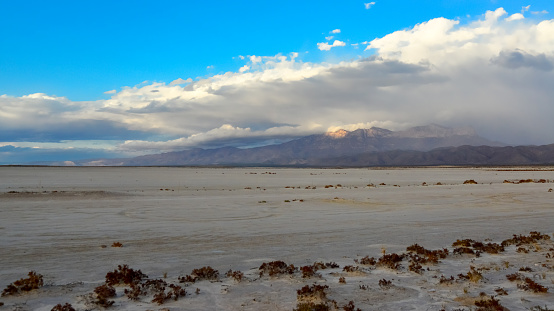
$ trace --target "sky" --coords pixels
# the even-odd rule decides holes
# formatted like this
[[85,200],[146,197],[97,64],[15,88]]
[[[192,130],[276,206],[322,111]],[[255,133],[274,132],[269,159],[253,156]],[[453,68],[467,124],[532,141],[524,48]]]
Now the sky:
[[513,145],[554,144],[554,16],[554,3],[550,1],[457,0],[413,1],[404,0],[358,1],[114,1],[0,1],[0,165],[102,158],[127,157],[195,148],[248,147],[277,143],[308,135],[343,129],[379,127],[396,130],[433,123],[449,127],[472,127],[484,138]]

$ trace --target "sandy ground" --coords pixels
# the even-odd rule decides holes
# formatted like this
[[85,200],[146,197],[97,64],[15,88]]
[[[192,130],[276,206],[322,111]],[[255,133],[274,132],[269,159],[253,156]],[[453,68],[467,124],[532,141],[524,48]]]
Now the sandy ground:
[[[551,237],[554,230],[554,191],[554,168],[509,168],[313,169],[240,168],[223,169],[171,168],[84,168],[0,167],[0,291],[32,270],[42,275],[45,285],[34,291],[0,297],[0,310],[50,310],[57,304],[69,303],[77,310],[103,309],[93,303],[95,287],[104,284],[106,274],[124,263],[150,277],[184,287],[188,293],[177,301],[167,300],[162,306],[152,302],[153,292],[132,301],[124,295],[125,285],[116,286],[113,310],[292,310],[305,300],[296,294],[304,285],[328,285],[326,299],[315,299],[315,303],[335,301],[340,310],[350,301],[362,310],[473,310],[480,294],[493,295],[509,310],[528,310],[535,306],[554,309],[554,245],[551,239],[520,246],[509,245],[500,254],[453,254],[452,242],[462,239],[500,243],[514,235],[538,231]],[[409,260],[404,258],[399,269],[354,263],[365,256],[378,258],[384,254],[405,254],[408,246],[416,243],[431,250],[448,248],[451,253],[437,264],[425,264],[420,274],[409,270]],[[319,262],[335,262],[339,267],[316,271],[320,274],[304,279],[301,272],[275,276],[259,275],[260,264],[278,260],[300,267]],[[219,271],[218,280],[201,280],[194,283],[179,283],[178,278],[207,265]],[[549,289],[547,293],[536,293],[522,288],[524,276]],[[483,276],[476,283],[457,276],[469,273],[471,265]],[[230,269],[245,273],[240,283],[224,274]],[[505,276],[526,267],[531,271],[521,271],[521,280],[510,282]],[[359,268],[355,273],[342,271],[348,264]],[[454,277],[455,281],[439,283],[441,276]],[[382,279],[391,281],[392,286],[378,286]],[[110,247],[115,242],[123,243],[123,247]],[[474,180],[479,184],[463,184],[467,180]],[[536,182],[518,183],[528,178]],[[498,295],[501,287],[507,295]]]

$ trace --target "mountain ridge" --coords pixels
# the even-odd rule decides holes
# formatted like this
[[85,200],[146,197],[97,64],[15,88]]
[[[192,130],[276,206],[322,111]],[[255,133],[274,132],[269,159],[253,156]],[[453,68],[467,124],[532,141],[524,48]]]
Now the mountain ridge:
[[336,131],[319,134],[310,135],[280,144],[243,149],[232,147],[224,147],[213,149],[205,149],[197,148],[186,150],[140,156],[128,159],[103,159],[92,161],[82,161],[75,163],[79,165],[138,166],[208,166],[212,165],[249,166],[292,166],[311,165],[326,166],[328,162],[341,162],[336,159],[370,154],[396,151],[401,152],[415,151],[420,152],[427,152],[439,148],[469,145],[475,146],[486,145],[497,147],[505,145],[480,137],[472,128],[449,128],[434,124],[424,126],[419,126],[400,131],[396,131],[375,127],[368,129],[358,129],[351,131],[340,129]]

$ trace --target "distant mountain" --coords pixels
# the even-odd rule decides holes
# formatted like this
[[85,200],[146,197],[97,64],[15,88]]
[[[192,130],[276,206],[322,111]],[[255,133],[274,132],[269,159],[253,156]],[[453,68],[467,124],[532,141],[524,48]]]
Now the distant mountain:
[[313,159],[305,164],[309,166],[321,166],[334,167],[338,166],[351,167],[378,166],[428,166],[451,165],[457,166],[472,165],[554,165],[554,144],[539,146],[510,146],[502,147],[480,146],[464,146],[443,148],[439,148],[424,152],[422,151],[400,151],[402,150],[369,153],[365,153],[351,156],[321,159]]
[[[472,128],[453,129],[434,125],[420,126],[401,131],[392,131],[380,128],[360,129],[352,131],[340,130],[328,133],[308,136],[281,144],[245,149],[230,147],[211,149],[195,149],[159,154],[141,156],[129,159],[116,159],[78,162],[79,165],[149,166],[230,165],[267,166],[278,165],[282,166],[311,165],[323,166],[346,165],[337,163],[350,163],[355,166],[369,158],[382,154],[400,161],[400,154],[421,154],[437,148],[466,146],[502,146],[502,144],[481,138]],[[375,165],[389,165],[384,159],[377,161]],[[419,165],[411,162],[404,164],[390,164],[393,165]],[[410,161],[417,159],[409,157]]]

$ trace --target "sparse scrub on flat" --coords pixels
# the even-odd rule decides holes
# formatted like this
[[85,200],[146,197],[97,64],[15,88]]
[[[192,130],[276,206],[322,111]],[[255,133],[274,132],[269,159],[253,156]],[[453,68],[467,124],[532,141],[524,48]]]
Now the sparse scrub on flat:
[[10,284],[3,290],[2,295],[3,296],[13,295],[18,294],[22,292],[28,292],[32,290],[40,288],[44,285],[43,276],[40,274],[38,274],[34,271],[30,271],[28,274],[28,278],[22,278]]

